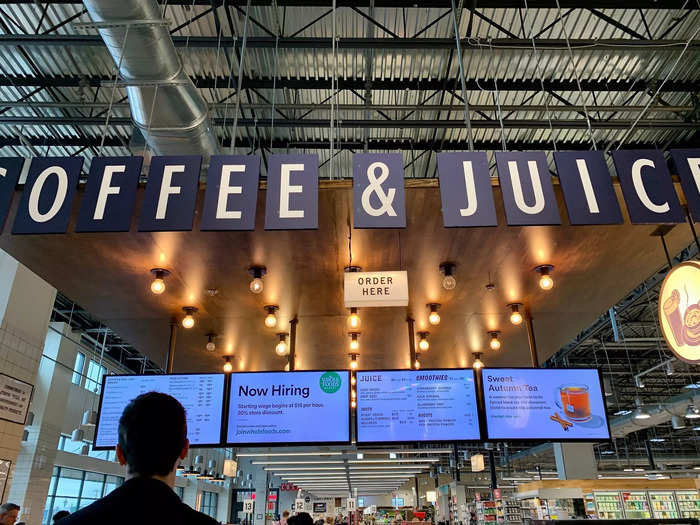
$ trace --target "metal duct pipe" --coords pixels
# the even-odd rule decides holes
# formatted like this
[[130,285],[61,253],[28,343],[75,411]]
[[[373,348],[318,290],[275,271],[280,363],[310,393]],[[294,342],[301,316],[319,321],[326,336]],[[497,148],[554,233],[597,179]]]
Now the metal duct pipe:
[[208,156],[219,152],[218,141],[209,122],[207,105],[184,70],[156,0],[84,0],[84,4],[119,70],[121,78],[125,81],[133,121],[140,130],[152,150],[158,155],[193,154]]

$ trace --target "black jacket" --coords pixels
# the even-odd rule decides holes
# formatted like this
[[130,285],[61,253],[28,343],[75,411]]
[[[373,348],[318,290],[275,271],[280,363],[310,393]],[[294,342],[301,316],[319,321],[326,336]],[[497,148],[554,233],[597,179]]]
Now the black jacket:
[[126,523],[133,525],[218,525],[217,521],[210,517],[194,510],[182,502],[172,489],[163,482],[152,478],[132,478],[103,498],[59,521],[60,525],[122,525]]

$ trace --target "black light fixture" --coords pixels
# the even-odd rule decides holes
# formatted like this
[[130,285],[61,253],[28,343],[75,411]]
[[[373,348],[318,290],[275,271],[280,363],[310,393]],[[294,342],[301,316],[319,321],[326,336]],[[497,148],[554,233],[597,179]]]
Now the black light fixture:
[[280,308],[276,305],[265,305],[264,308],[267,313],[264,322],[266,327],[273,328],[277,325],[276,311]]
[[210,332],[206,334],[207,340],[208,341],[205,347],[208,352],[214,352],[216,348],[216,345],[214,341],[216,337],[216,333]]
[[250,283],[249,287],[251,292],[257,294],[261,293],[264,287],[262,278],[267,272],[266,266],[254,265],[249,268],[248,272],[253,278]]
[[349,355],[351,359],[350,362],[350,369],[355,371],[358,367],[358,363],[357,359],[359,355],[359,353],[351,353],[347,355]]
[[520,307],[523,307],[522,303],[516,303],[510,303],[506,306],[511,309],[510,322],[515,325],[519,325],[522,323],[523,319],[522,313],[520,311]]
[[418,352],[417,351],[415,360],[413,364],[413,369],[418,370],[421,368],[420,357],[421,354]]
[[198,308],[191,306],[186,306],[182,308],[186,315],[185,316],[182,321],[182,326],[187,329],[191,329],[195,324],[194,314],[198,311]]
[[429,323],[434,326],[439,325],[441,320],[440,316],[437,311],[441,305],[438,303],[428,303],[427,306],[430,311],[428,319]]
[[554,282],[551,276],[554,266],[549,264],[546,264],[537,266],[534,270],[540,275],[539,284],[540,288],[544,290],[550,290],[554,287]]
[[429,332],[425,331],[418,331],[417,334],[419,338],[418,347],[422,352],[426,352],[430,349],[430,345],[428,340]]
[[354,331],[358,330],[361,324],[361,320],[358,314],[358,309],[355,307],[350,307],[350,314],[347,319],[347,325],[349,330]]
[[171,274],[168,270],[161,268],[153,268],[149,271],[155,276],[150,286],[151,292],[157,295],[161,294],[165,291],[166,287],[164,279]]
[[492,350],[499,350],[501,347],[501,343],[499,339],[498,338],[501,332],[497,331],[489,331],[488,333],[491,338],[489,344],[489,345]]
[[280,338],[275,348],[275,351],[278,356],[285,356],[289,354],[289,348],[287,343],[286,338],[288,334],[287,332],[281,332],[276,335]]
[[480,358],[482,354],[479,352],[473,352],[474,360],[472,364],[472,368],[476,370],[483,368],[484,365]]
[[231,373],[233,370],[233,365],[231,361],[232,356],[226,355],[224,356],[223,357],[224,361],[223,370],[225,373]]
[[352,352],[357,352],[359,349],[359,337],[360,333],[358,332],[351,332],[348,334],[350,337],[349,347]]
[[457,264],[450,262],[444,262],[439,265],[440,272],[443,274],[442,284],[443,288],[447,290],[453,290],[456,286],[456,280],[453,274]]

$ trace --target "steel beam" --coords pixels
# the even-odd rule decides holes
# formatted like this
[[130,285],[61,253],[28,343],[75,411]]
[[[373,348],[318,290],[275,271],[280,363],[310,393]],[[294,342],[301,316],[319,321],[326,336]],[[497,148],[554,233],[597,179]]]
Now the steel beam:
[[[53,76],[14,75],[0,77],[0,86],[22,86],[73,87],[88,86],[93,87],[110,86],[112,79],[108,76]],[[660,87],[655,80],[631,79],[581,79],[581,89],[585,91],[618,92],[646,92],[655,90]],[[397,90],[440,91],[443,85],[458,85],[458,79],[454,78],[439,79],[399,78],[395,79],[373,79],[372,90]],[[289,78],[277,78],[276,89],[314,90],[329,90],[330,80],[322,78],[317,79]],[[542,87],[540,79],[497,79],[498,91],[541,91]],[[660,92],[700,92],[700,80],[669,80],[660,88]],[[229,77],[193,77],[193,81],[198,88],[224,90],[229,83]],[[579,91],[575,80],[567,79],[544,79],[544,88],[548,91]],[[273,79],[265,77],[243,77],[242,89],[273,89]],[[338,78],[338,89],[348,89],[363,90],[367,81],[361,78]],[[467,90],[495,90],[493,79],[466,79]],[[237,76],[230,79],[231,86],[237,85]]]
[[[346,38],[338,38],[338,46],[342,49],[379,49],[452,50],[455,46],[455,40],[450,38]],[[104,43],[99,35],[87,35],[73,34],[69,35],[51,34],[40,35],[18,34],[0,35],[0,46],[45,47],[49,46],[70,47],[103,47]],[[686,40],[660,39],[569,39],[568,43],[573,50],[582,49],[587,51],[640,50],[645,52],[654,47],[671,51],[676,47],[686,46]],[[259,48],[274,49],[276,45],[280,48],[291,49],[331,49],[332,39],[320,37],[283,37],[276,43],[275,37],[248,37],[246,48]],[[212,36],[173,36],[175,47],[204,48],[241,48],[242,38]],[[488,42],[477,38],[461,39],[460,43],[463,49],[479,49],[483,47],[505,50],[530,50],[533,45],[532,40],[526,39],[505,38],[493,39]],[[535,46],[541,50],[567,50],[566,39],[535,39]],[[700,38],[688,42],[688,48],[700,48]]]

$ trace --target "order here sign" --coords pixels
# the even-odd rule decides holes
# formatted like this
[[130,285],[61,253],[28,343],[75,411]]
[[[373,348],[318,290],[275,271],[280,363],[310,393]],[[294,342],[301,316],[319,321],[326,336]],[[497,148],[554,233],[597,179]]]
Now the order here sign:
[[344,297],[345,307],[383,307],[406,306],[408,302],[407,271],[384,271],[380,272],[345,272]]

